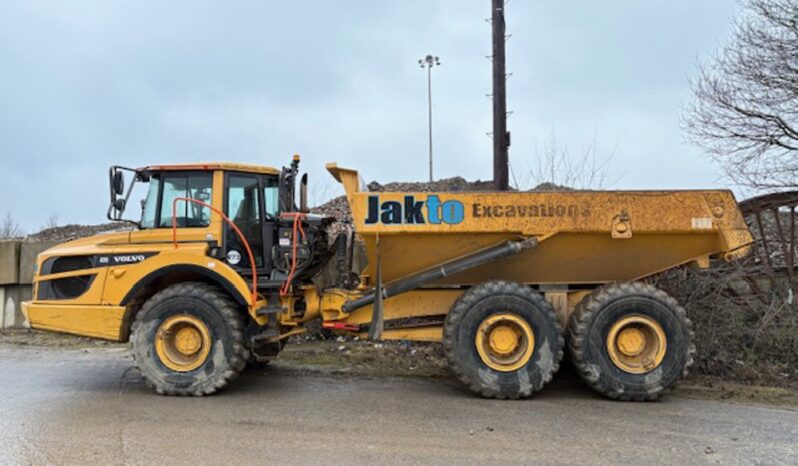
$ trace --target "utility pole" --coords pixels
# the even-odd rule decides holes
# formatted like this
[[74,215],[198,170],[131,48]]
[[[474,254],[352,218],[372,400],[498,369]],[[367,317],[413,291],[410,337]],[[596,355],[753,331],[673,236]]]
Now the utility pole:
[[506,27],[504,11],[504,0],[492,0],[492,11],[493,73],[493,128],[494,156],[493,165],[495,189],[502,191],[508,190],[509,184],[509,166],[508,151],[510,144],[510,134],[507,130],[506,73],[505,47],[506,37]]
[[427,69],[428,79],[428,127],[429,149],[429,181],[433,183],[433,141],[432,118],[432,96],[431,75],[431,71],[434,66],[440,66],[440,60],[438,56],[427,55],[426,57],[418,61],[420,66]]

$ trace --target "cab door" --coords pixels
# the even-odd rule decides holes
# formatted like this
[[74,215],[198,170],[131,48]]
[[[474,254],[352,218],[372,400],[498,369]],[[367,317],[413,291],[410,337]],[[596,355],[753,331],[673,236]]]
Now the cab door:
[[[225,213],[241,232],[245,238],[253,255],[256,268],[261,269],[265,268],[265,253],[263,233],[261,200],[259,176],[253,174],[237,173],[227,173],[226,177],[225,190]],[[226,224],[224,243],[226,260],[233,268],[250,270],[252,266],[245,244],[230,226]]]
[[[260,283],[265,285],[272,269],[271,251],[276,232],[277,220],[277,177],[248,173],[230,172],[225,175],[225,186],[224,207],[225,213],[241,232],[246,239],[252,252]],[[226,224],[224,238],[225,260],[243,276],[250,276],[252,267],[244,244],[232,228]]]

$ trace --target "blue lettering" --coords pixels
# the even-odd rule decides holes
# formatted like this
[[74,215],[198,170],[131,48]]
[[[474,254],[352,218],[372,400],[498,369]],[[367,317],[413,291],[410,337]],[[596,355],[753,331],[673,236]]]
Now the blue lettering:
[[[438,195],[429,195],[426,201],[416,201],[414,196],[404,196],[404,202],[390,201],[380,202],[379,196],[369,196],[367,200],[365,224],[372,224],[380,223],[389,225],[408,224],[423,224],[427,221],[431,224],[438,225],[442,223],[453,225],[463,223],[465,216],[465,207],[463,203],[457,200],[441,201]],[[427,218],[425,220],[424,208],[425,203]]]
[[443,202],[442,209],[442,213],[443,221],[448,224],[457,224],[461,223],[464,219],[465,214],[465,210],[464,206],[461,202],[453,200]]
[[438,195],[429,195],[427,201],[427,207],[428,217],[429,223],[434,224],[440,224],[441,222],[439,215],[440,201]]

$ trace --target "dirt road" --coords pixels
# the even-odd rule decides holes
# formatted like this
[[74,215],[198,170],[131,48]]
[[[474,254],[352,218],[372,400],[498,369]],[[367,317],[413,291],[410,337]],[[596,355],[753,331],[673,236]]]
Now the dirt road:
[[513,402],[485,400],[472,396],[447,378],[395,377],[331,374],[321,370],[295,370],[285,363],[243,375],[231,388],[216,396],[202,399],[158,397],[144,387],[123,347],[52,348],[5,345],[0,340],[0,464],[380,464],[391,463],[458,464],[513,463],[532,464],[798,464],[798,411],[794,409],[695,399],[672,395],[656,403],[621,403],[600,399],[573,377],[562,377],[531,400]]

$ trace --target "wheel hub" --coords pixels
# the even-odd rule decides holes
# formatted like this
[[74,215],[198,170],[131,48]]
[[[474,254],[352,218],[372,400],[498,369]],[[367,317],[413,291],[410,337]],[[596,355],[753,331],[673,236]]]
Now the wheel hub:
[[200,332],[196,328],[190,327],[185,327],[178,330],[175,336],[175,346],[178,351],[184,355],[189,356],[194,354],[200,349],[202,344]]
[[617,344],[620,351],[627,356],[637,356],[644,350],[646,343],[646,338],[644,333],[640,329],[633,327],[627,327],[620,332],[617,338]]
[[630,315],[622,318],[615,322],[609,331],[606,341],[607,350],[612,362],[620,369],[631,374],[642,374],[650,372],[661,364],[665,356],[667,348],[667,339],[661,325],[651,317],[640,315]]
[[506,355],[512,353],[517,348],[519,341],[519,336],[514,329],[507,325],[502,325],[495,326],[490,333],[489,338],[490,349],[495,353],[501,355]]
[[527,364],[533,354],[535,339],[533,330],[526,320],[516,314],[504,313],[488,316],[478,327],[475,340],[476,349],[483,362],[492,369],[503,372],[509,372],[517,370]]
[[168,368],[177,372],[187,372],[197,369],[206,361],[211,349],[211,342],[210,333],[205,323],[198,317],[186,314],[182,314],[170,317],[163,321],[156,332],[156,337],[154,343],[156,353],[160,361]]

